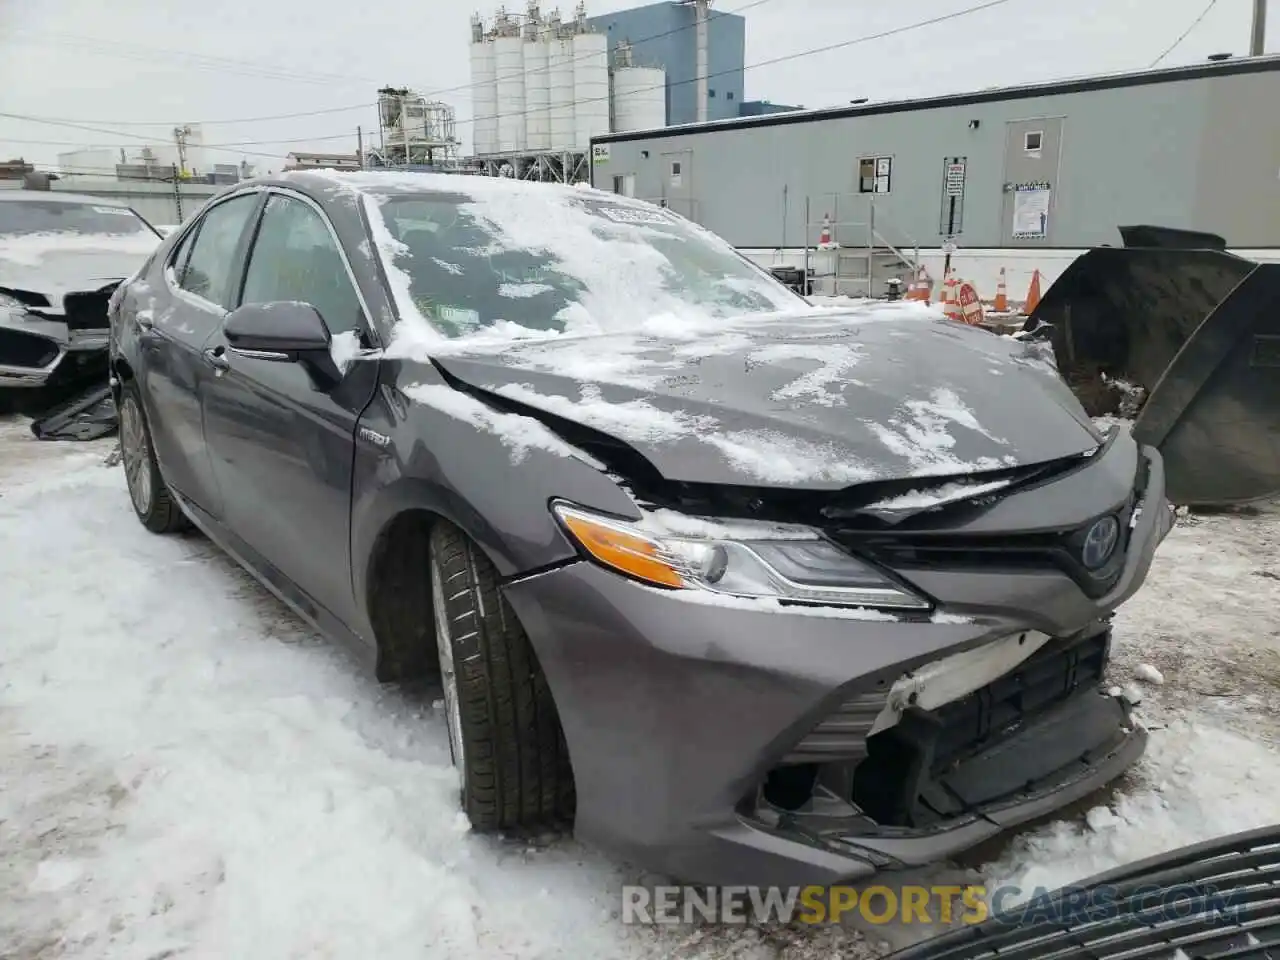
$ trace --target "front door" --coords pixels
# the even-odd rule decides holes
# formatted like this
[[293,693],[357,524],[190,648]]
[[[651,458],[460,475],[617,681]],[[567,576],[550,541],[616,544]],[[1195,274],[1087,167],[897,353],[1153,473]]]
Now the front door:
[[1008,122],[1006,130],[1002,224],[1002,245],[1017,247],[1049,246],[1053,243],[1055,212],[1058,205],[1058,172],[1064,120],[1061,116]]
[[185,235],[161,267],[154,308],[136,313],[141,332],[140,341],[142,364],[138,372],[153,444],[166,482],[190,503],[216,518],[221,506],[206,448],[199,396],[211,372],[201,358],[205,341],[219,329],[230,299],[231,279],[250,225],[264,196],[258,191],[231,196],[209,208]]
[[239,353],[229,348],[221,331],[205,346],[220,371],[204,393],[204,423],[213,469],[223,496],[226,525],[256,556],[246,557],[266,579],[325,627],[326,613],[350,629],[359,622],[352,587],[349,538],[355,423],[376,387],[377,363],[348,360],[352,347],[368,345],[364,307],[334,231],[318,206],[300,195],[278,190],[271,193],[248,255],[239,304],[300,300],[317,308],[336,342],[332,352],[338,377],[330,378],[311,365]]
[[662,189],[661,198],[664,206],[695,222],[699,221],[693,190],[693,150],[682,150],[662,154]]

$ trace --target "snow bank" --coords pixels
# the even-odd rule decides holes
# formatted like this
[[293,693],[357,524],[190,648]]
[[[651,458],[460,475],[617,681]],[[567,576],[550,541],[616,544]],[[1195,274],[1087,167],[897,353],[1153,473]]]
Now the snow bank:
[[[622,928],[616,921],[623,871],[569,840],[480,838],[462,829],[443,718],[413,697],[379,686],[329,643],[317,640],[264,591],[199,537],[155,537],[132,515],[120,468],[102,467],[103,446],[38,444],[26,441],[42,455],[6,478],[0,506],[0,542],[23,547],[0,551],[0,604],[6,623],[0,660],[0,935],[6,955],[35,956],[51,949],[65,958],[181,956],[273,960],[284,957],[549,957],[666,957],[674,950],[664,932]],[[5,468],[14,466],[13,440],[3,440]]]

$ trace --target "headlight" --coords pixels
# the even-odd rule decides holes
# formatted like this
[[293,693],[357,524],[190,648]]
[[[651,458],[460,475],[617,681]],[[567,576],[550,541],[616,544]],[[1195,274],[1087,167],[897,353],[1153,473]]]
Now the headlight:
[[651,585],[670,589],[703,590],[724,595],[839,606],[917,610],[930,609],[929,601],[910,593],[884,574],[818,537],[783,539],[751,539],[733,534],[733,538],[676,536],[655,533],[627,521],[606,517],[560,502],[551,508],[570,537],[589,557],[605,567]]
[[21,313],[27,312],[27,306],[22,302],[4,293],[0,293],[0,310],[4,310]]

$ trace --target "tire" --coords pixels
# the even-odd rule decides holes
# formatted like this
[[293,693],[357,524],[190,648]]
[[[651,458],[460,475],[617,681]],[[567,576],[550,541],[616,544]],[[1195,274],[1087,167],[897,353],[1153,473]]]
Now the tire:
[[462,807],[475,830],[482,832],[549,825],[572,819],[574,803],[573,781],[567,748],[551,692],[526,634],[499,589],[499,578],[491,563],[458,528],[442,520],[432,526],[429,549],[437,645],[453,761],[460,780]]
[[119,403],[121,460],[133,508],[143,526],[153,533],[162,534],[177,532],[186,528],[189,524],[163,479],[156,459],[149,429],[138,389],[133,381],[127,381],[122,385]]

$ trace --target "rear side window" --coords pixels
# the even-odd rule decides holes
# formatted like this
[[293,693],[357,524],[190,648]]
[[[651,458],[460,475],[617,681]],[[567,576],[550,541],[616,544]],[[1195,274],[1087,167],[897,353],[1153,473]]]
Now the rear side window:
[[185,251],[180,249],[175,264],[176,279],[181,288],[197,296],[226,308],[230,306],[230,281],[235,253],[244,230],[259,201],[259,194],[246,194],[223,202],[213,207],[204,215],[196,233],[189,256],[179,274],[178,269]]
[[300,301],[314,306],[333,335],[358,329],[362,313],[358,297],[345,266],[338,246],[324,218],[305,202],[278,194],[268,200],[246,272],[242,303],[266,303],[278,301]]
[[179,242],[169,261],[169,267],[173,270],[174,282],[181,286],[195,237],[199,231],[198,223],[189,231],[185,235]]

